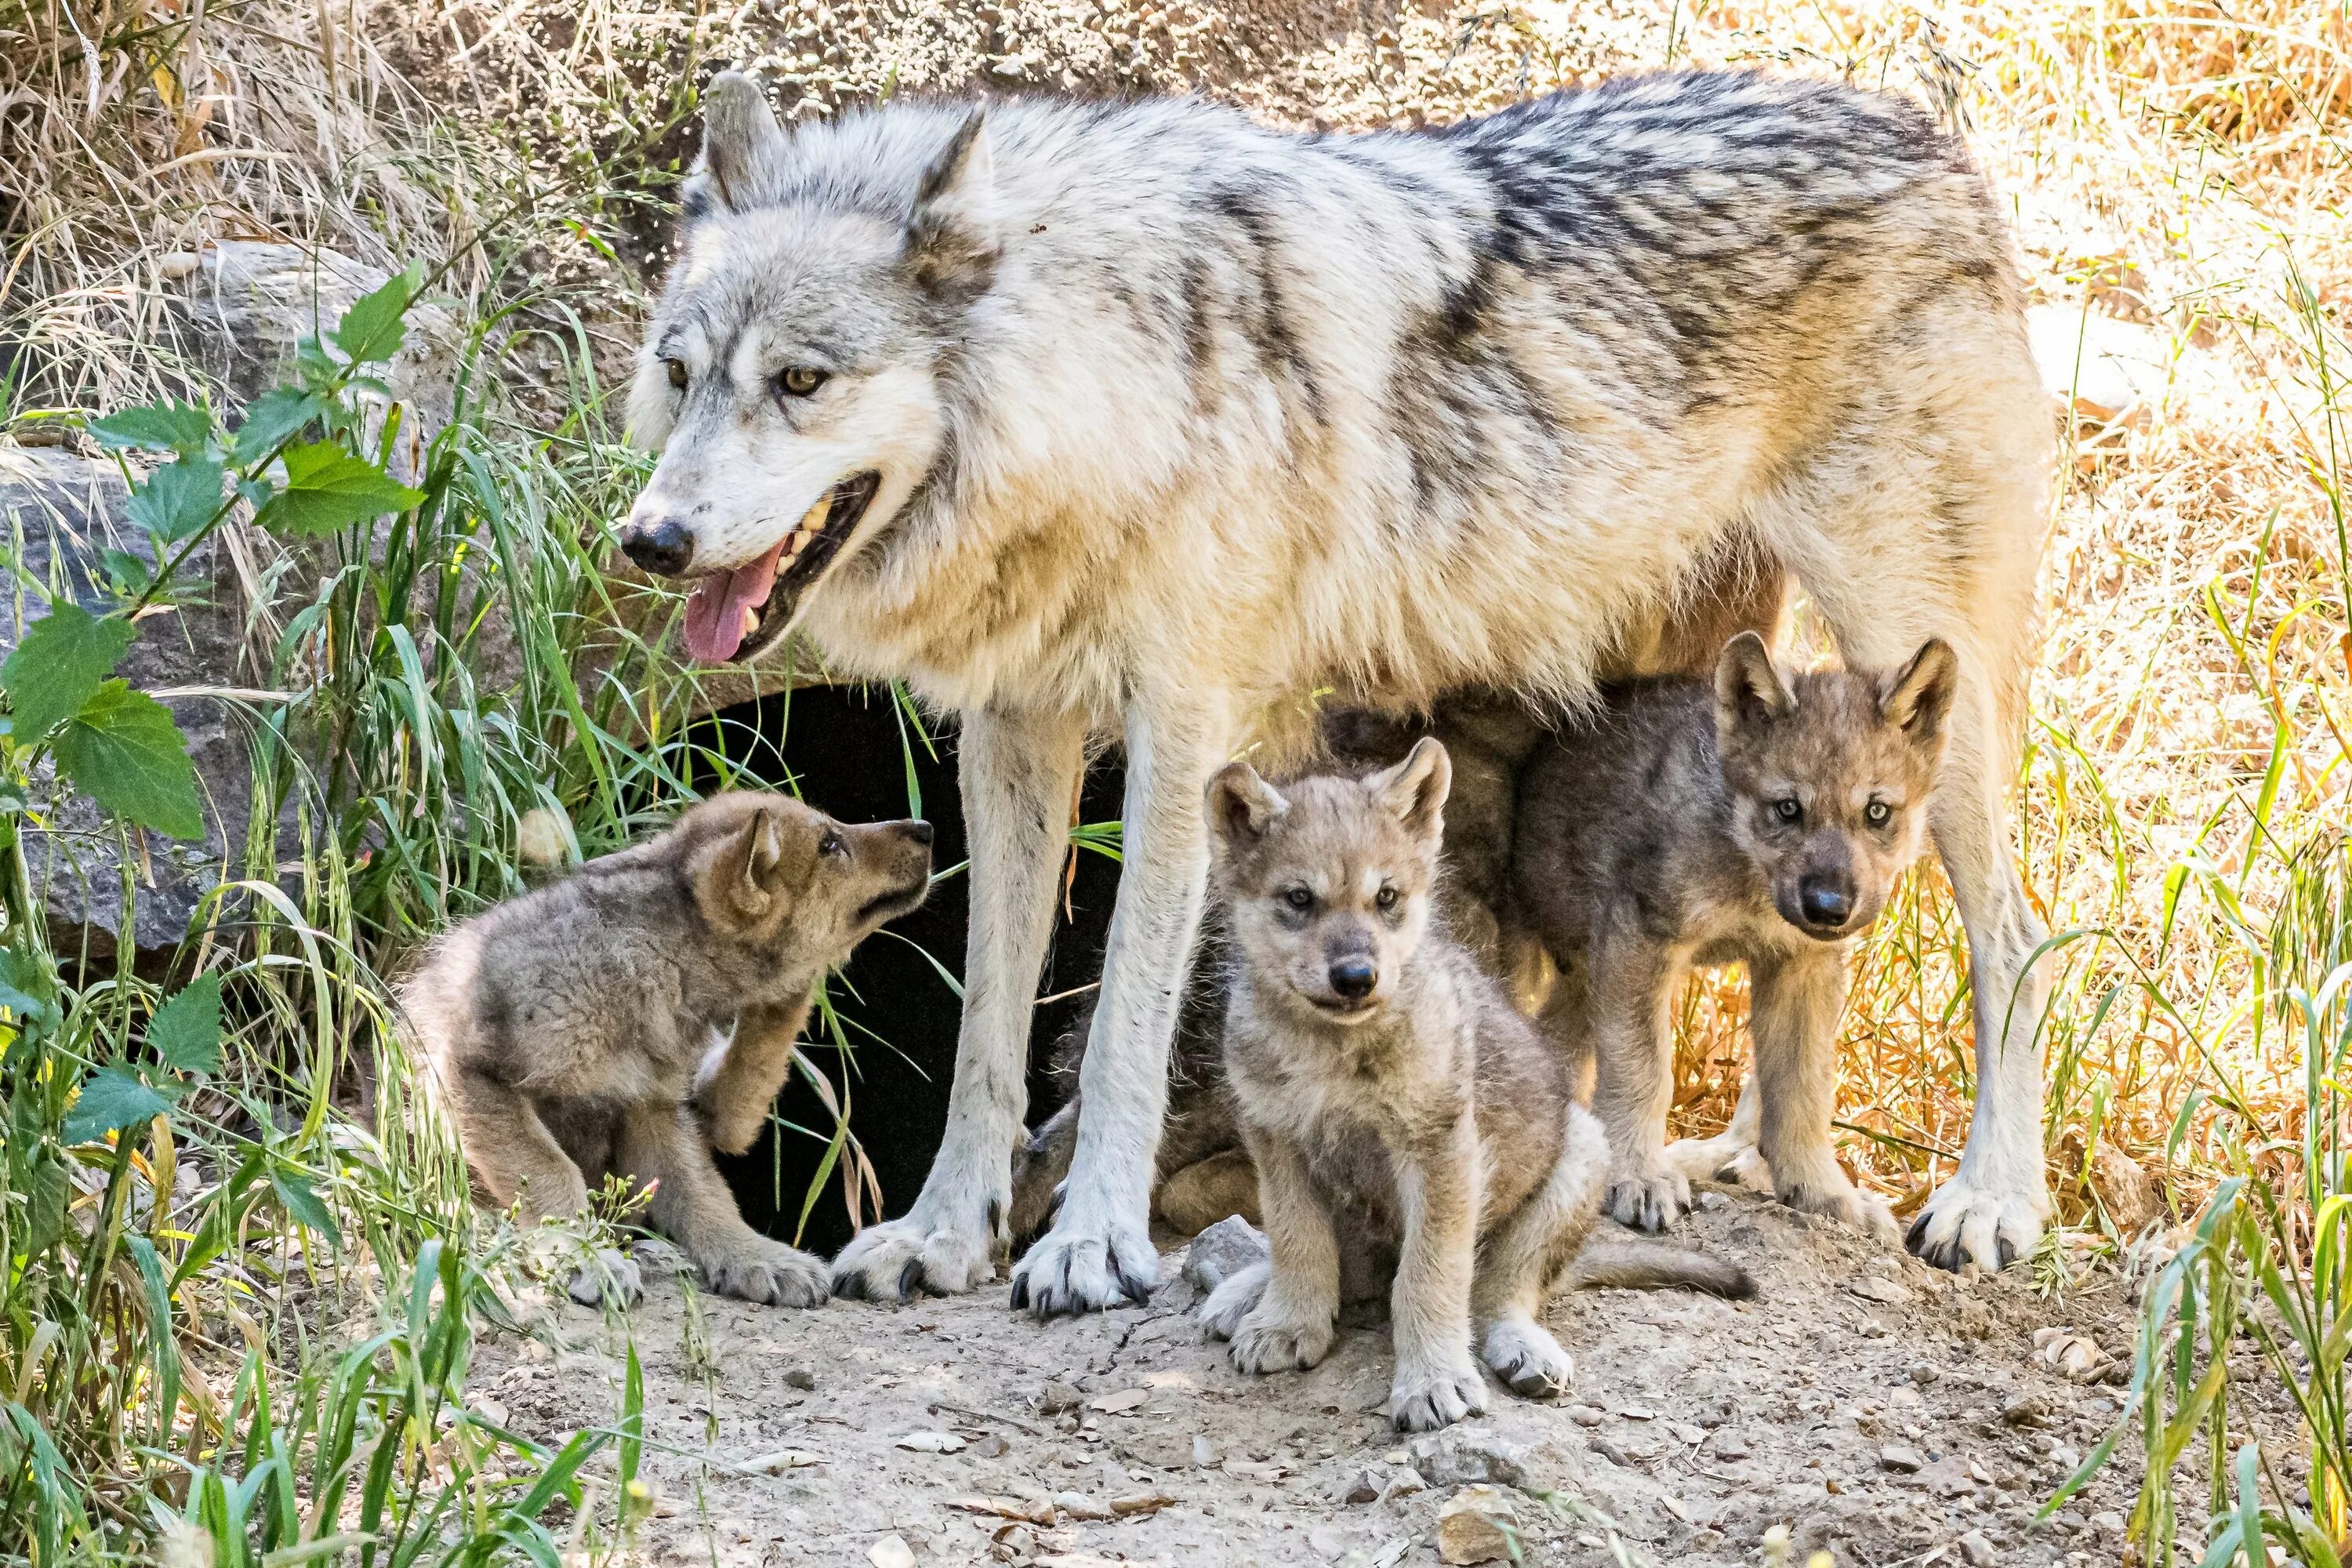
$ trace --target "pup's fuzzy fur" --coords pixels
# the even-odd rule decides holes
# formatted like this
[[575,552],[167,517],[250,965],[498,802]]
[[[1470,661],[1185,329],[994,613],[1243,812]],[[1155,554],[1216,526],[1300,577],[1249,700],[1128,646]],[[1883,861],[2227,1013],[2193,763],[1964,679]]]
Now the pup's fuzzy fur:
[[[1877,917],[1893,881],[1925,848],[1927,809],[1943,753],[1956,676],[1951,650],[1931,640],[1897,669],[1780,675],[1760,639],[1746,634],[1726,645],[1712,682],[1647,682],[1621,687],[1535,752],[1523,779],[1514,868],[1515,904],[1558,963],[1560,982],[1547,1013],[1571,1060],[1591,1058],[1598,1068],[1593,1104],[1611,1142],[1607,1210],[1621,1223],[1662,1230],[1689,1207],[1691,1176],[1755,1175],[1758,1154],[1783,1201],[1895,1239],[1886,1205],[1858,1191],[1838,1165],[1831,1144],[1838,1028],[1847,988],[1847,947]],[[1748,969],[1755,1064],[1730,1131],[1718,1139],[1664,1145],[1671,1091],[1671,1005],[1692,965],[1737,962]]]
[[[744,1221],[712,1161],[711,1147],[740,1153],[755,1140],[782,1083],[817,982],[876,927],[919,905],[929,887],[930,828],[917,822],[845,826],[785,795],[735,791],[697,805],[651,842],[588,863],[566,879],[488,911],[446,934],[401,992],[401,1005],[428,1084],[453,1120],[475,1174],[495,1203],[519,1205],[525,1219],[576,1215],[608,1173],[653,1188],[649,1215],[722,1293],[774,1304],[814,1306],[826,1299],[829,1277],[822,1261],[755,1232]],[[575,1294],[635,1293],[635,1269],[610,1256],[574,1286]]]
[[[1315,1366],[1328,1351],[1350,1267],[1393,1258],[1391,1420],[1408,1431],[1444,1426],[1484,1407],[1484,1385],[1472,1349],[1518,1393],[1549,1396],[1568,1387],[1570,1360],[1535,1316],[1591,1229],[1607,1153],[1597,1122],[1572,1100],[1561,1062],[1473,958],[1433,920],[1443,809],[1451,777],[1444,746],[1424,738],[1401,763],[1364,779],[1317,774],[1276,789],[1244,763],[1221,770],[1207,790],[1215,887],[1232,952],[1224,1038],[1226,1078],[1257,1177],[1273,1258],[1223,1283],[1201,1309],[1205,1326],[1231,1341],[1234,1365],[1251,1373]],[[1693,1255],[1658,1251],[1658,1264],[1729,1295],[1752,1290],[1742,1273]]]
[[2029,1247],[2044,1220],[2037,924],[2015,870],[2009,809],[2053,443],[1999,206],[1959,146],[1910,104],[1828,84],[1725,74],[1632,78],[1423,133],[1293,137],[1203,102],[892,104],[783,130],[748,79],[718,78],[677,259],[646,341],[630,416],[662,457],[622,536],[642,565],[702,579],[691,624],[712,648],[757,653],[799,626],[840,672],[893,678],[959,716],[973,904],[964,1024],[944,1146],[908,1215],[866,1231],[835,1263],[856,1289],[965,1291],[993,1273],[1023,1108],[1025,1047],[1075,786],[1090,738],[1126,745],[1125,863],[1066,1201],[1016,1271],[1014,1300],[1045,1312],[1101,1308],[1157,1275],[1147,1213],[1169,1052],[1206,881],[1200,782],[1258,739],[1297,739],[1308,694],[1412,709],[1473,686],[1574,704],[1728,561],[1765,562],[1796,578],[1850,661],[1881,667],[1940,636],[1959,659],[1950,752],[1930,817],[1971,942],[1979,1098],[1963,1161],[1925,1210],[1914,1245],[1947,1264]]

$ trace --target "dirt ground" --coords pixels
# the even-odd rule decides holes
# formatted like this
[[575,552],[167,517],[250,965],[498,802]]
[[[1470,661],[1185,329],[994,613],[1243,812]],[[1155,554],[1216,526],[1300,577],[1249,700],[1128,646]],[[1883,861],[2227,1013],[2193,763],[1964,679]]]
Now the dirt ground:
[[[1688,1237],[1748,1267],[1761,1289],[1744,1304],[1679,1293],[1582,1290],[1554,1301],[1548,1321],[1578,1359],[1574,1393],[1554,1405],[1521,1402],[1490,1383],[1490,1411],[1439,1436],[1399,1437],[1381,1412],[1390,1369],[1385,1323],[1351,1317],[1330,1360],[1311,1373],[1246,1380],[1194,1326],[1181,1249],[1165,1257],[1163,1285],[1146,1306],[1044,1325],[1007,1310],[1007,1289],[895,1308],[842,1301],[808,1312],[745,1306],[659,1281],[629,1317],[643,1369],[653,1508],[635,1543],[641,1562],[737,1568],[783,1563],[918,1564],[1414,1564],[1437,1563],[1440,1512],[1465,1485],[1487,1480],[1517,1511],[1525,1562],[1758,1563],[1771,1527],[1787,1526],[1798,1555],[1826,1546],[1840,1563],[2116,1562],[2132,1476],[2127,1458],[2048,1523],[2032,1514],[2121,1412],[2116,1386],[2073,1381],[2050,1362],[2072,1352],[2081,1373],[2127,1345],[2117,1281],[2051,1302],[2012,1277],[1960,1279],[1752,1193],[1708,1192]],[[486,1342],[477,1382],[498,1416],[542,1439],[613,1420],[621,1391],[621,1325],[558,1296],[520,1302],[535,1333]]]

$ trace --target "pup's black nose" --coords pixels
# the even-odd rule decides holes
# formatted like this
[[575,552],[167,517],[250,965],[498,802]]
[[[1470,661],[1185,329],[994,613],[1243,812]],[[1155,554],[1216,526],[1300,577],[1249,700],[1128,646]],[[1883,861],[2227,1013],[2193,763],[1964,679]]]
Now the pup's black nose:
[[1843,926],[1853,913],[1853,900],[1851,890],[1841,882],[1825,878],[1809,878],[1801,882],[1799,892],[1801,908],[1808,922],[1816,926],[1832,928]]
[[690,564],[694,552],[694,537],[674,518],[665,518],[649,525],[633,521],[623,527],[620,535],[621,549],[641,569],[655,575],[674,576],[683,573]]
[[914,820],[903,825],[902,831],[917,843],[928,846],[934,841],[934,826],[927,821]]
[[1372,992],[1378,983],[1378,971],[1370,957],[1351,956],[1332,962],[1328,973],[1329,984],[1339,995],[1352,1000],[1361,999]]

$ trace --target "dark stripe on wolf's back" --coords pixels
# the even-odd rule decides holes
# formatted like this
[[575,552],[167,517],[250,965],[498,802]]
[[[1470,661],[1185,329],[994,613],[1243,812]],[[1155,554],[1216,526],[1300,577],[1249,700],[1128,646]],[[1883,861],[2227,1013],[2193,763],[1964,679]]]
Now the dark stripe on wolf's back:
[[[1289,310],[1285,239],[1276,227],[1271,204],[1279,202],[1285,194],[1276,188],[1265,191],[1233,184],[1210,186],[1202,205],[1242,232],[1239,257],[1255,281],[1255,310],[1236,309],[1236,323],[1251,342],[1264,372],[1279,387],[1291,386],[1305,405],[1306,420],[1289,419],[1293,441],[1320,429],[1326,412],[1314,365],[1305,353]],[[1285,396],[1286,414],[1291,414],[1292,398]]]

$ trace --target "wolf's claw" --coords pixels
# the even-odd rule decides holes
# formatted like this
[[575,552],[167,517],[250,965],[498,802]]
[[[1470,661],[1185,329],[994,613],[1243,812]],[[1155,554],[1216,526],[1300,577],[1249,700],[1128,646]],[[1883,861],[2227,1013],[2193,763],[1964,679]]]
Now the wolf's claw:
[[1089,1235],[1061,1224],[1034,1245],[1014,1271],[1012,1306],[1042,1318],[1098,1310],[1147,1300],[1159,1281],[1158,1255],[1145,1233],[1121,1226],[1106,1226],[1106,1235]]

